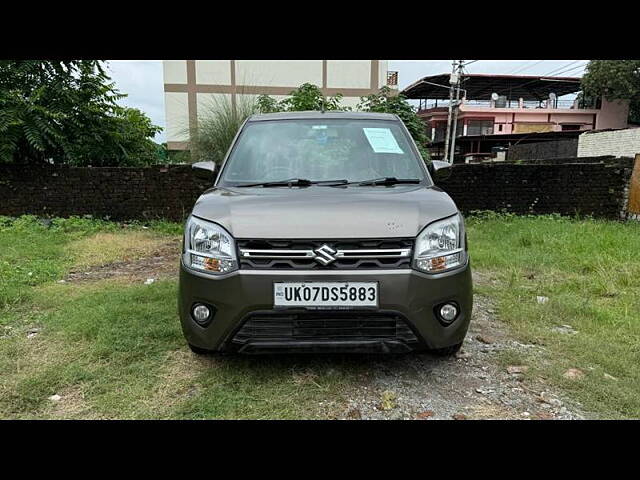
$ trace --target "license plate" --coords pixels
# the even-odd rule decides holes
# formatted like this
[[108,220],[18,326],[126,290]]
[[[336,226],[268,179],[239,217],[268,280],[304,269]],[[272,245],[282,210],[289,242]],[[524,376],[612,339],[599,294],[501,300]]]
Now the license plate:
[[378,284],[374,282],[283,282],[274,284],[274,307],[378,307]]

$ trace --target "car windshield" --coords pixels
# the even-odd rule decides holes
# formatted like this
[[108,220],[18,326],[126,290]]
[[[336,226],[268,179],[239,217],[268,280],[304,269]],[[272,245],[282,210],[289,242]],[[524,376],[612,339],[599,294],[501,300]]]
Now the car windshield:
[[271,182],[289,179],[303,179],[312,181],[343,180],[354,182],[388,177],[425,180],[424,171],[420,164],[421,160],[414,152],[404,129],[398,121],[357,119],[318,118],[299,120],[270,120],[247,123],[231,153],[222,175],[220,183],[228,187],[261,182]]

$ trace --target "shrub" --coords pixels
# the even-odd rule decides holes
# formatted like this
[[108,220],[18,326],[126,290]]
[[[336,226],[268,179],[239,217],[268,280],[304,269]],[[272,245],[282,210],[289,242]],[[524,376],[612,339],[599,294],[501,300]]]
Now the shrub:
[[215,97],[205,106],[198,124],[197,132],[191,136],[191,161],[213,161],[220,165],[235,136],[240,127],[247,117],[258,111],[258,105],[254,96],[237,95],[235,108],[229,98],[225,96]]

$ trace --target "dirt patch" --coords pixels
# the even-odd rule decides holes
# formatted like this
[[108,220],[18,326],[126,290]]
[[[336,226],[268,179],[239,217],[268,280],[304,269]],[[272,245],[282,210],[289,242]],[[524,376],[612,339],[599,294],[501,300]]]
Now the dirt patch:
[[47,413],[50,418],[57,419],[88,419],[93,420],[102,418],[93,411],[85,399],[85,394],[82,385],[75,385],[64,389],[58,393],[59,399],[53,400],[49,399],[50,409]]
[[82,269],[78,268],[74,269],[65,277],[64,282],[78,282],[93,281],[116,278],[134,282],[150,279],[154,280],[177,277],[178,265],[181,247],[180,239],[173,239],[156,246],[148,256],[133,260],[114,262]]
[[196,381],[201,372],[209,368],[215,368],[215,362],[213,358],[194,356],[187,348],[168,352],[161,380],[151,396],[142,402],[154,413],[154,418],[170,418],[171,408],[183,401],[198,394],[201,387]]
[[[542,381],[525,378],[521,368],[511,368],[512,374],[497,361],[497,355],[506,351],[525,353],[530,356],[541,353],[541,346],[521,344],[508,336],[505,326],[496,319],[494,307],[489,299],[476,294],[474,301],[474,312],[469,333],[459,354],[451,358],[439,358],[428,354],[410,355],[380,360],[373,363],[367,380],[346,395],[348,399],[336,417],[344,419],[577,419],[584,418],[577,406],[555,394]],[[475,278],[478,283],[485,279]]]

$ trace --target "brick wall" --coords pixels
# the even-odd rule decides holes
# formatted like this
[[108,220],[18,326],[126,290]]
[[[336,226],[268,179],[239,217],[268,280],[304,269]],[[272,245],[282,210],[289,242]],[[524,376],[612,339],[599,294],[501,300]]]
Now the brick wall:
[[579,136],[577,157],[586,157],[606,155],[621,156],[627,156],[631,157],[640,152],[640,128],[631,128],[619,130],[586,132]]
[[577,155],[578,143],[578,138],[569,139],[542,141],[534,143],[521,143],[510,146],[506,157],[508,161],[513,161],[537,159],[544,159],[574,157]]
[[520,214],[540,214],[557,213],[565,215],[581,214],[614,219],[620,218],[625,207],[625,196],[632,169],[633,160],[629,158],[621,158],[599,163],[531,163],[520,164],[506,163],[454,165],[451,177],[445,181],[439,182],[439,186],[451,196],[462,211],[484,210],[507,211]]
[[[118,220],[164,218],[180,221],[189,213],[196,199],[207,187],[207,182],[196,179],[188,165],[140,168],[82,168],[43,166],[0,165],[0,215],[16,216],[26,213],[47,216],[90,215]],[[571,215],[578,213],[617,219],[623,209],[633,159],[595,159],[600,163],[586,163],[590,159],[578,159],[583,163],[544,164],[543,162],[520,164],[507,163],[454,165],[452,177],[438,185],[449,193],[462,211],[483,210],[505,210],[516,213],[557,213]]]
[[197,198],[206,187],[206,182],[196,179],[188,165],[163,167],[159,166],[136,168],[81,168],[61,166],[46,166],[0,165],[0,215],[16,216],[26,213],[47,216],[93,215],[99,217],[108,217],[115,220],[163,218],[180,221],[188,214]]

